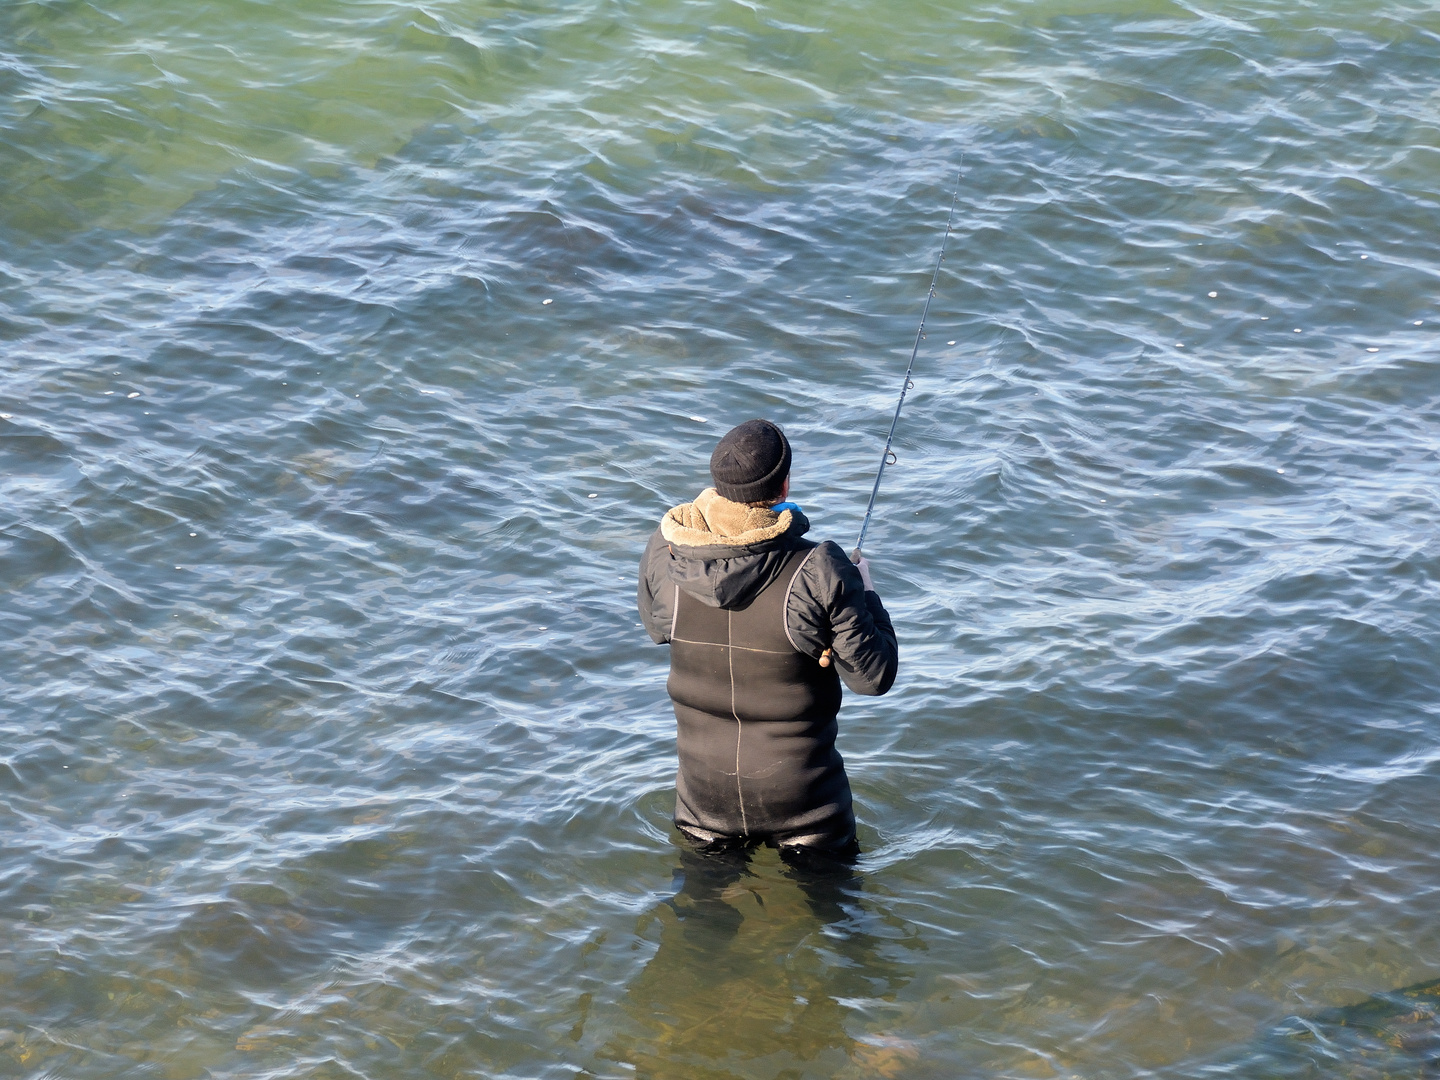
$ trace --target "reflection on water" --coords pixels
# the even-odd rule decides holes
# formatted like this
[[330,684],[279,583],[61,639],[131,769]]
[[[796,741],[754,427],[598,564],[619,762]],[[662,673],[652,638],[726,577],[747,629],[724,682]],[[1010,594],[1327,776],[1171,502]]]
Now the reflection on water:
[[[523,1080],[691,1075],[1105,1080],[1427,1068],[1423,992],[1378,1026],[1326,1011],[1440,975],[1440,467],[1440,201],[1436,201],[1440,17],[1432,0],[1363,5],[1325,0],[943,0],[898,8],[868,0],[293,0],[0,0],[0,1073],[71,1080],[308,1076]],[[661,512],[699,490],[716,433],[748,415],[785,423],[815,538],[854,538],[962,157],[956,224],[872,530],[875,578],[901,633],[902,677],[888,696],[846,704],[840,736],[866,851],[857,880],[817,891],[765,850],[742,869],[691,865],[670,840],[675,724],[664,690],[665,657],[635,624],[634,565]],[[1319,1018],[1264,1040],[1288,1016]]]
[[898,1076],[904,1064],[918,1059],[918,1050],[906,1040],[883,1034],[884,1017],[908,979],[905,952],[924,948],[913,928],[881,922],[865,903],[863,873],[842,864],[808,862],[790,866],[773,849],[713,854],[699,853],[681,842],[675,892],[642,916],[636,932],[660,939],[654,956],[626,990],[620,1006],[625,1018],[599,1056],[633,1066],[640,1077],[692,1076],[709,1080],[787,1076]]

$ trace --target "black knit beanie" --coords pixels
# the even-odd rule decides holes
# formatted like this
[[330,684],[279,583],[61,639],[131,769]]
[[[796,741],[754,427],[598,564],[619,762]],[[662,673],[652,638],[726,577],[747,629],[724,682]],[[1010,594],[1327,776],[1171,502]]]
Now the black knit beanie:
[[726,499],[743,503],[769,501],[779,497],[791,469],[792,452],[786,436],[777,425],[762,419],[754,419],[738,425],[721,438],[711,457],[710,470],[717,492]]

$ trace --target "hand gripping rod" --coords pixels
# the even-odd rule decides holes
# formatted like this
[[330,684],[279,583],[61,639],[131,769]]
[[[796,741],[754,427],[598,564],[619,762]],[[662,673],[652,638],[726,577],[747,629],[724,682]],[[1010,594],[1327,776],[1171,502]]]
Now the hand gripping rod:
[[858,561],[886,466],[895,462],[897,458],[891,449],[896,428],[908,390],[915,387],[911,377],[919,346],[924,336],[924,328],[930,305],[934,297],[940,268],[945,258],[945,249],[952,230],[954,210],[963,173],[963,163],[962,172],[958,174],[942,242],[909,361],[869,501],[851,560]]

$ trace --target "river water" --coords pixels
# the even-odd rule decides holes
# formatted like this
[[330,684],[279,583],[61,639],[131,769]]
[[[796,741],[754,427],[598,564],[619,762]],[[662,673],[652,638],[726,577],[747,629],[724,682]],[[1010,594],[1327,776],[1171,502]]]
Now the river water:
[[[1429,2],[1086,0],[882,3],[721,0],[3,0],[0,20],[0,1072],[23,1077],[1028,1078],[1417,1076],[1434,1065],[1440,967],[1440,302],[1440,12]],[[633,567],[661,512],[704,487],[709,447],[729,425],[759,414],[783,423],[795,447],[794,492],[822,537],[853,543],[959,172],[956,225],[867,549],[901,639],[902,676],[884,699],[849,698],[840,722],[865,847],[855,880],[818,902],[765,850],[717,901],[692,903],[671,824],[675,731],[663,685],[668,659],[636,625]]]

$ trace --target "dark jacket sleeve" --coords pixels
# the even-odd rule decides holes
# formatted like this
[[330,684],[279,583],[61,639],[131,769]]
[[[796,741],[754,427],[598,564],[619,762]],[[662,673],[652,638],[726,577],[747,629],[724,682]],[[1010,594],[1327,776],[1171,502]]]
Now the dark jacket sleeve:
[[665,573],[663,557],[668,554],[661,532],[658,528],[651,537],[640,562],[637,590],[637,603],[643,626],[656,644],[669,643],[673,614],[674,586],[670,584]]
[[816,657],[826,648],[832,648],[837,670],[847,687],[858,694],[873,696],[888,692],[898,672],[898,647],[894,627],[876,592],[865,590],[858,570],[835,543],[827,541],[818,546],[797,573],[786,606],[787,633],[798,650]]

